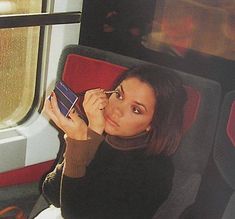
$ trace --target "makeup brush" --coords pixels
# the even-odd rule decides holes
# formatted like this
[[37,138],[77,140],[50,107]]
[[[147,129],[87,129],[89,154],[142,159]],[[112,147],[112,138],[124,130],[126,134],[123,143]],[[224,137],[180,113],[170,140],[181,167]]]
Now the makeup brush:
[[109,94],[118,93],[118,91],[116,90],[111,90],[109,91],[104,91],[105,94]]

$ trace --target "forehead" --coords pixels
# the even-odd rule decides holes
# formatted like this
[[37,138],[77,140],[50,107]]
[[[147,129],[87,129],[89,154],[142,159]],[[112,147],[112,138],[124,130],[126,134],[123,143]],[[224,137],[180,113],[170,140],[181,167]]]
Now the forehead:
[[154,89],[147,83],[139,79],[134,77],[130,77],[122,81],[120,85],[122,86],[125,96],[129,97],[133,99],[133,101],[136,101],[146,105],[151,105],[155,104],[156,100]]

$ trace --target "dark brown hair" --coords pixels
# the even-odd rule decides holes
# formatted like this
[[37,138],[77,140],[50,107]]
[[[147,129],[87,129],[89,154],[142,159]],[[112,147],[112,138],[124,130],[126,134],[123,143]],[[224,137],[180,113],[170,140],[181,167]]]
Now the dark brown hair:
[[177,74],[166,69],[161,67],[149,64],[145,64],[128,70],[116,81],[115,86],[119,85],[125,79],[133,77],[138,79],[150,85],[154,90],[156,98],[156,104],[154,113],[151,125],[151,129],[149,133],[149,143],[148,152],[152,154],[158,154],[163,153],[169,155],[175,152],[179,144],[182,135],[183,117],[183,108],[186,101],[186,93],[181,80]]

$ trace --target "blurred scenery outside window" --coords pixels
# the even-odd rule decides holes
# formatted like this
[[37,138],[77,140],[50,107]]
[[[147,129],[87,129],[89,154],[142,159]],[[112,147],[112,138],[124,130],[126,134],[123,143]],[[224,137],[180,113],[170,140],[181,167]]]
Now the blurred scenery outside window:
[[190,49],[204,53],[206,55],[213,55],[225,58],[231,60],[235,60],[235,0],[174,0],[176,1],[168,0],[157,0],[156,3],[154,16],[149,33],[144,36],[142,43],[145,47],[149,49],[166,53],[177,56],[184,56],[187,52],[188,49]]
[[[18,122],[24,118],[29,111],[31,109],[35,93],[37,63],[38,54],[39,40],[40,27],[26,27],[24,28],[12,28],[0,29],[0,34],[1,38],[0,43],[0,76],[1,80],[0,85],[0,129],[8,127],[15,126]],[[7,1],[0,1],[0,15],[14,14],[41,13],[42,1],[18,0],[11,0]]]

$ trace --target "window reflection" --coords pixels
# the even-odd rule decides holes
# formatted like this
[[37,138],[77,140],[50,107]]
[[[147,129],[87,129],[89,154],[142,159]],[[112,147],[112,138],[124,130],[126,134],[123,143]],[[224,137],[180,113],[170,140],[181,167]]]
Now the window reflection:
[[169,0],[156,1],[155,13],[150,33],[146,35],[142,42],[144,46],[150,49],[171,54],[177,56],[184,56],[187,52],[189,48],[206,54],[220,56],[229,59],[235,60],[235,2],[232,0],[216,0],[218,1],[210,0],[177,0],[173,1]]

